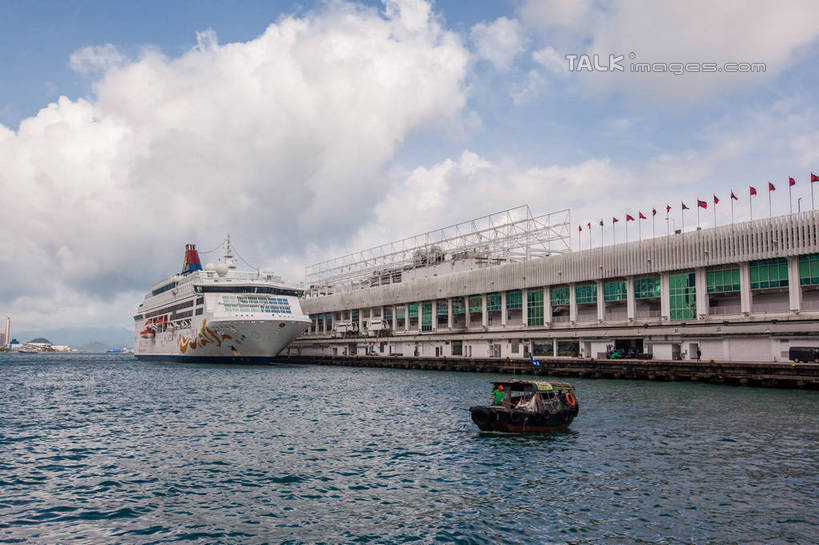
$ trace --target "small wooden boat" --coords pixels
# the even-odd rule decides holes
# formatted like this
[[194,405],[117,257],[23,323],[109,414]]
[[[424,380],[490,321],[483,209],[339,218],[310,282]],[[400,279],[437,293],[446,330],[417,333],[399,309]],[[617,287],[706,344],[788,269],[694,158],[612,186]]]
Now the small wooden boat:
[[566,429],[578,413],[579,406],[574,387],[566,382],[511,380],[493,383],[493,404],[485,406],[476,406],[470,407],[471,416],[474,423],[483,431],[522,433],[548,433]]

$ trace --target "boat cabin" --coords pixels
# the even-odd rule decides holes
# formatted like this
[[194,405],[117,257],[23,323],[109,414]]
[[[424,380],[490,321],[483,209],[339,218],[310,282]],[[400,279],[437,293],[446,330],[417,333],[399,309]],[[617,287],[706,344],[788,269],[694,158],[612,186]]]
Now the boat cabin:
[[557,381],[531,381],[515,379],[515,380],[493,382],[493,392],[501,385],[505,394],[503,398],[503,406],[509,409],[517,408],[537,412],[543,411],[546,405],[554,405],[564,393],[575,394],[575,387],[568,383]]

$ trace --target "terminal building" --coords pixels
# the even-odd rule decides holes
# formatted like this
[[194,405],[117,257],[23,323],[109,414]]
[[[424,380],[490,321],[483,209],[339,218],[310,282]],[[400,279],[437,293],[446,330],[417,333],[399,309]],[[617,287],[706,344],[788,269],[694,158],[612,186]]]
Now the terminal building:
[[602,358],[615,349],[639,358],[696,359],[723,361],[787,361],[790,347],[819,347],[819,212],[810,211],[576,251],[570,249],[570,213],[565,211],[534,217],[525,206],[307,267],[309,287],[301,306],[312,319],[311,329],[287,348],[290,355],[360,355],[473,358],[562,357]]

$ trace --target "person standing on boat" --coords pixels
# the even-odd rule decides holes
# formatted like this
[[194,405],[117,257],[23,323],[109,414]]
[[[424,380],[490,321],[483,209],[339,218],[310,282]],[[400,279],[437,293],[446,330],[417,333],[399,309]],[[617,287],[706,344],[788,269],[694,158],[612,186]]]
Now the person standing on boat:
[[493,405],[504,405],[504,401],[505,395],[504,389],[502,385],[498,385],[492,392],[493,400]]

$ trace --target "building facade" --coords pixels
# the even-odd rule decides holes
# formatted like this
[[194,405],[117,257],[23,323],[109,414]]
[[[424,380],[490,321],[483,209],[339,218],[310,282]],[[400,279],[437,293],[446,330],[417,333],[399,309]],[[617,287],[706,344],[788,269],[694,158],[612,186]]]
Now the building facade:
[[667,359],[703,358],[724,361],[787,361],[790,346],[819,346],[819,212],[811,211],[522,261],[460,271],[445,260],[428,266],[423,274],[402,283],[331,290],[329,294],[304,299],[302,305],[313,321],[310,331],[292,344],[288,353],[304,355],[395,355],[429,357],[500,357],[557,356],[599,358],[615,348],[642,358]]

